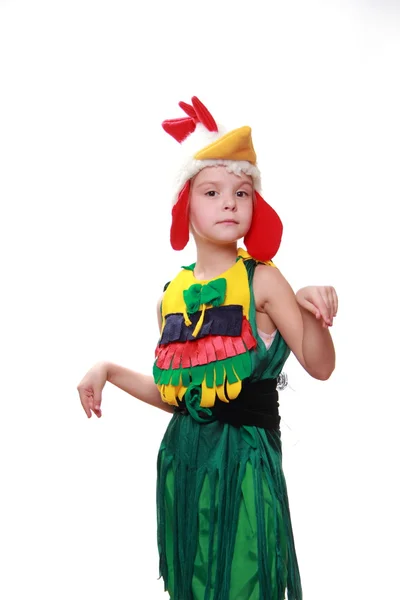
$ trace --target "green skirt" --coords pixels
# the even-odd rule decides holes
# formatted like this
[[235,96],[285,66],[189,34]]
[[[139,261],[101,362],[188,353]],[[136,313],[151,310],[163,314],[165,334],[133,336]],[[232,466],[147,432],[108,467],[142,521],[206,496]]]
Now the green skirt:
[[160,564],[160,573],[171,600],[284,600],[286,590],[288,600],[302,600],[301,583],[294,543],[285,478],[282,469],[281,435],[279,430],[266,430],[251,426],[236,427],[216,421],[200,423],[190,416],[176,412],[172,417],[160,446],[157,465],[157,529]]

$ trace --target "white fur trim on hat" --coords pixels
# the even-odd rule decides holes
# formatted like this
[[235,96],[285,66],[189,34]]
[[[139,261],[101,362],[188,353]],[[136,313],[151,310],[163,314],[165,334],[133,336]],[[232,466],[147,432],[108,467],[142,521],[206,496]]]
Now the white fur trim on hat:
[[202,149],[211,144],[226,134],[226,130],[218,124],[218,132],[210,132],[201,124],[197,124],[195,131],[186,138],[181,144],[182,154],[183,154],[180,168],[177,175],[175,193],[173,199],[173,205],[177,202],[179,194],[187,181],[191,179],[200,172],[203,168],[211,166],[225,166],[229,172],[235,173],[236,175],[245,174],[252,177],[255,190],[261,192],[261,176],[258,167],[247,161],[238,161],[218,159],[197,160],[192,158]]

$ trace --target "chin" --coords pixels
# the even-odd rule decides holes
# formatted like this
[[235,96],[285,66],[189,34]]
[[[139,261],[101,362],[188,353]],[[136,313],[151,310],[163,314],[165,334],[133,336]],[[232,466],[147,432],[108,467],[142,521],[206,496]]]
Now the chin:
[[235,243],[242,238],[242,236],[238,236],[234,235],[236,236],[228,236],[215,239],[215,243],[218,243],[222,245],[225,244],[231,244]]

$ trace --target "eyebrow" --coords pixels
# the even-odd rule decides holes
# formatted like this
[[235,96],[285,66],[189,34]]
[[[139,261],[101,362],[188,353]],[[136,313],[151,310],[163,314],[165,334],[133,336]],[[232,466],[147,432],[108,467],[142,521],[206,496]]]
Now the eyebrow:
[[[202,187],[206,185],[213,185],[215,186],[220,184],[222,182],[212,180],[208,180],[201,183],[197,183],[196,182],[195,187]],[[253,186],[252,182],[245,180],[243,181],[242,181],[238,187],[240,187],[244,185],[248,185],[249,187],[253,187]]]
[[241,182],[241,186],[246,185],[251,186],[249,187],[253,187],[253,183],[247,180],[245,180]]
[[218,182],[210,180],[206,180],[208,181],[203,181],[202,183],[198,183],[194,184],[198,187],[201,187],[207,185],[217,185],[218,183]]

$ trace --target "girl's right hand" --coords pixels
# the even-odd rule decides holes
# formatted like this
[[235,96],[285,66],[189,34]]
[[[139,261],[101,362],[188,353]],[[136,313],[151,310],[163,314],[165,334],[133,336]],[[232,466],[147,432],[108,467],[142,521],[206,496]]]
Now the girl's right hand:
[[101,393],[107,381],[107,363],[101,362],[94,365],[86,374],[77,386],[82,406],[85,411],[88,418],[92,417],[92,411],[99,419],[101,416],[101,402],[102,398]]

